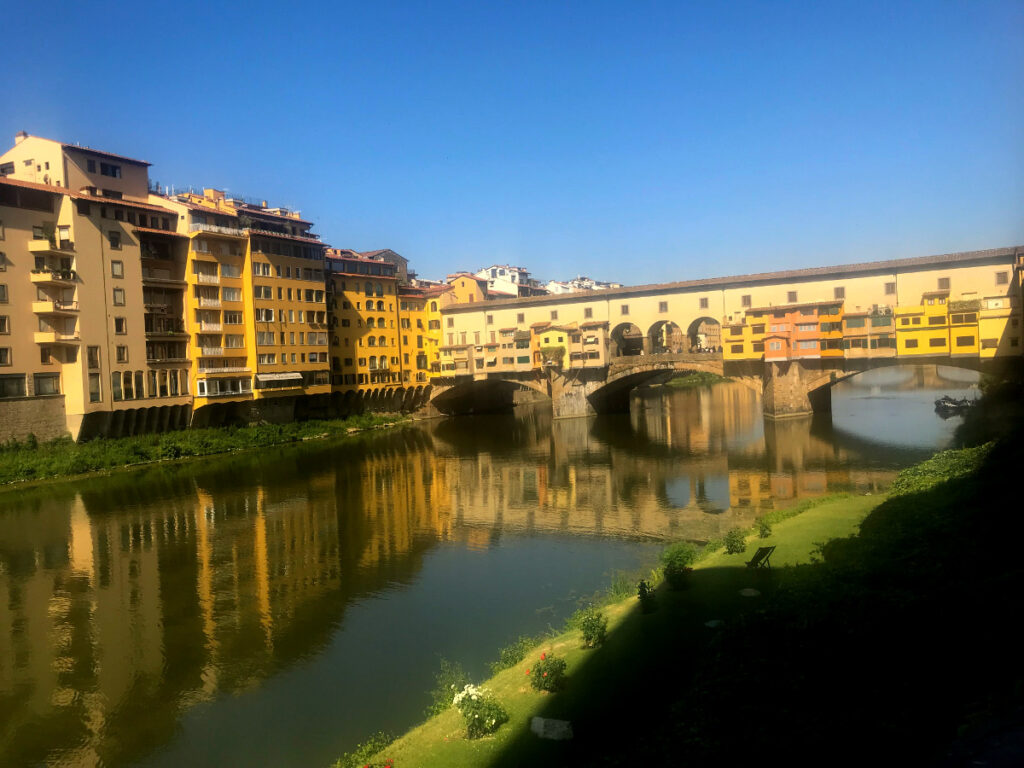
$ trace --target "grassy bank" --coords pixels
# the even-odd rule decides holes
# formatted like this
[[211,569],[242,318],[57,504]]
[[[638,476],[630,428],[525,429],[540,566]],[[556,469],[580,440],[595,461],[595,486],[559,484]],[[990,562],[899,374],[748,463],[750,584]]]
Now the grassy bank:
[[66,477],[148,463],[233,452],[306,440],[328,438],[404,421],[405,417],[393,414],[363,414],[340,420],[319,420],[288,423],[194,429],[113,439],[99,439],[79,444],[65,438],[38,444],[33,439],[23,442],[11,442],[0,445],[0,486],[50,478]]
[[689,373],[675,376],[666,382],[665,386],[681,389],[690,389],[695,388],[708,387],[718,383],[731,381],[731,379],[714,373],[708,372],[696,371]]
[[[580,713],[593,709],[595,692],[630,666],[634,657],[652,650],[646,634],[654,624],[682,650],[688,643],[677,639],[680,634],[701,642],[709,630],[702,623],[711,619],[728,620],[750,606],[736,594],[756,577],[760,587],[760,574],[752,574],[744,565],[756,546],[777,545],[773,562],[790,565],[811,562],[822,540],[854,533],[859,522],[884,498],[838,495],[806,502],[773,513],[773,532],[763,540],[750,531],[748,552],[729,555],[714,541],[695,567],[692,587],[684,592],[669,592],[663,585],[657,592],[660,609],[649,616],[637,611],[636,580],[616,579],[601,610],[608,621],[609,640],[598,650],[584,648],[579,623],[571,619],[566,629],[552,636],[532,641],[522,640],[504,650],[496,667],[505,667],[482,685],[494,692],[510,718],[494,735],[478,740],[466,740],[463,717],[451,706],[377,752],[388,741],[378,738],[371,748],[353,753],[338,761],[338,768],[385,765],[389,759],[397,766],[442,766],[482,768],[499,759],[510,765],[532,765],[548,760],[559,760],[566,746],[538,740],[528,734],[533,715],[568,719],[579,725]],[[533,691],[526,671],[535,664],[541,653],[566,659],[570,683],[565,690],[554,695]],[[627,719],[639,715],[630,704],[624,712],[615,701],[607,700],[605,705]]]

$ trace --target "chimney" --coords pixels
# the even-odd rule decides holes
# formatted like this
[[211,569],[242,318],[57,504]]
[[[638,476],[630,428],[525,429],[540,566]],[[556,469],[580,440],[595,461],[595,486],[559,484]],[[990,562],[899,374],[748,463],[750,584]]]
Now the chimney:
[[15,145],[19,144],[30,135],[25,131],[19,131],[15,136]]
[[262,201],[261,202],[261,208],[267,208],[268,203],[266,202],[268,201],[264,200]]

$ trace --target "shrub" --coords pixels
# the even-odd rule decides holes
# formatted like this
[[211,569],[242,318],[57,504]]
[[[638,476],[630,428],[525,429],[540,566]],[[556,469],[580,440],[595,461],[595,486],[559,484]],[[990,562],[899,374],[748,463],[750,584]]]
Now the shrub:
[[435,685],[431,692],[432,701],[425,711],[425,717],[432,717],[448,709],[452,703],[452,698],[456,692],[464,688],[470,681],[468,676],[458,662],[450,662],[442,657],[440,661],[440,670],[435,677]]
[[488,689],[467,684],[464,689],[453,697],[452,703],[462,714],[466,724],[468,738],[476,739],[494,732],[504,723],[508,721],[508,714]]
[[599,611],[592,607],[589,607],[580,612],[576,622],[582,633],[585,647],[596,647],[604,642],[607,632],[607,618]]
[[689,575],[692,571],[692,566],[698,556],[698,550],[694,545],[688,542],[678,542],[668,547],[662,554],[663,574],[672,589],[681,589],[687,585]]
[[770,521],[762,517],[757,523],[758,534],[761,539],[768,538],[772,533],[772,525]]
[[552,654],[542,653],[539,660],[531,669],[526,670],[531,679],[531,685],[535,691],[555,691],[562,687],[565,678],[566,666],[565,660],[557,657]]
[[526,658],[527,653],[537,642],[535,639],[528,636],[521,636],[508,645],[500,649],[498,660],[489,664],[492,676],[505,669],[511,668]]
[[391,733],[377,732],[366,741],[358,745],[353,751],[343,754],[330,768],[363,768],[370,765],[374,768],[382,768],[393,765],[391,760],[370,762],[373,758],[392,744],[395,738]]
[[653,588],[649,582],[645,580],[640,580],[637,585],[637,595],[640,602],[643,612],[648,613],[652,611],[656,608],[656,600]]
[[746,551],[746,543],[745,536],[742,530],[737,527],[729,530],[726,534],[724,538],[725,547],[728,554],[738,554]]

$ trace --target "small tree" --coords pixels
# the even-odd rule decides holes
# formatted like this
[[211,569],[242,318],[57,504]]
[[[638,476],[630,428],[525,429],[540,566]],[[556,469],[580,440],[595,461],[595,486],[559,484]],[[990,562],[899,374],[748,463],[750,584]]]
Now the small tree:
[[746,551],[746,540],[743,531],[737,527],[729,530],[725,535],[724,540],[727,553],[732,554],[742,553]]

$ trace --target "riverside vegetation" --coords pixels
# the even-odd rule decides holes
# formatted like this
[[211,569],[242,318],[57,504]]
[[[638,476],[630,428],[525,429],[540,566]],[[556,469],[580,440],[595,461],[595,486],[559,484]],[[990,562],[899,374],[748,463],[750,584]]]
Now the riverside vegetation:
[[[986,753],[988,733],[1018,722],[1024,702],[1024,674],[1015,663],[1014,637],[1004,627],[1007,606],[1016,605],[1024,568],[1016,552],[1024,532],[1016,477],[1024,459],[1019,418],[1013,428],[980,412],[961,432],[961,440],[974,443],[992,434],[976,424],[998,423],[1002,440],[944,452],[901,473],[886,496],[835,495],[770,512],[765,523],[737,536],[776,546],[772,571],[745,569],[746,554],[727,552],[725,542],[711,542],[695,554],[686,544],[670,547],[663,562],[689,571],[686,590],[657,589],[659,610],[646,614],[637,609],[636,580],[618,579],[601,611],[608,628],[607,640],[595,650],[586,648],[576,615],[562,632],[538,640],[531,649],[522,637],[494,668],[487,685],[508,713],[509,722],[488,738],[470,743],[461,736],[451,707],[366,758],[360,765],[432,766],[631,765],[660,763],[731,764],[757,760],[765,748],[842,764],[888,761],[918,764],[953,759],[959,765]],[[523,687],[530,659],[555,652],[568,664],[565,689],[550,696]],[[565,742],[541,741],[528,730],[533,715],[572,720],[575,739]],[[642,716],[642,733],[624,725]],[[1020,388],[1008,399],[1020,403]]]
[[263,424],[193,429],[112,439],[97,439],[80,444],[66,438],[40,443],[31,434],[24,442],[12,441],[0,445],[0,486],[14,483],[75,475],[154,462],[240,451],[307,440],[344,436],[353,432],[397,423],[406,419],[402,415],[365,413],[338,420],[316,420],[276,424]]

